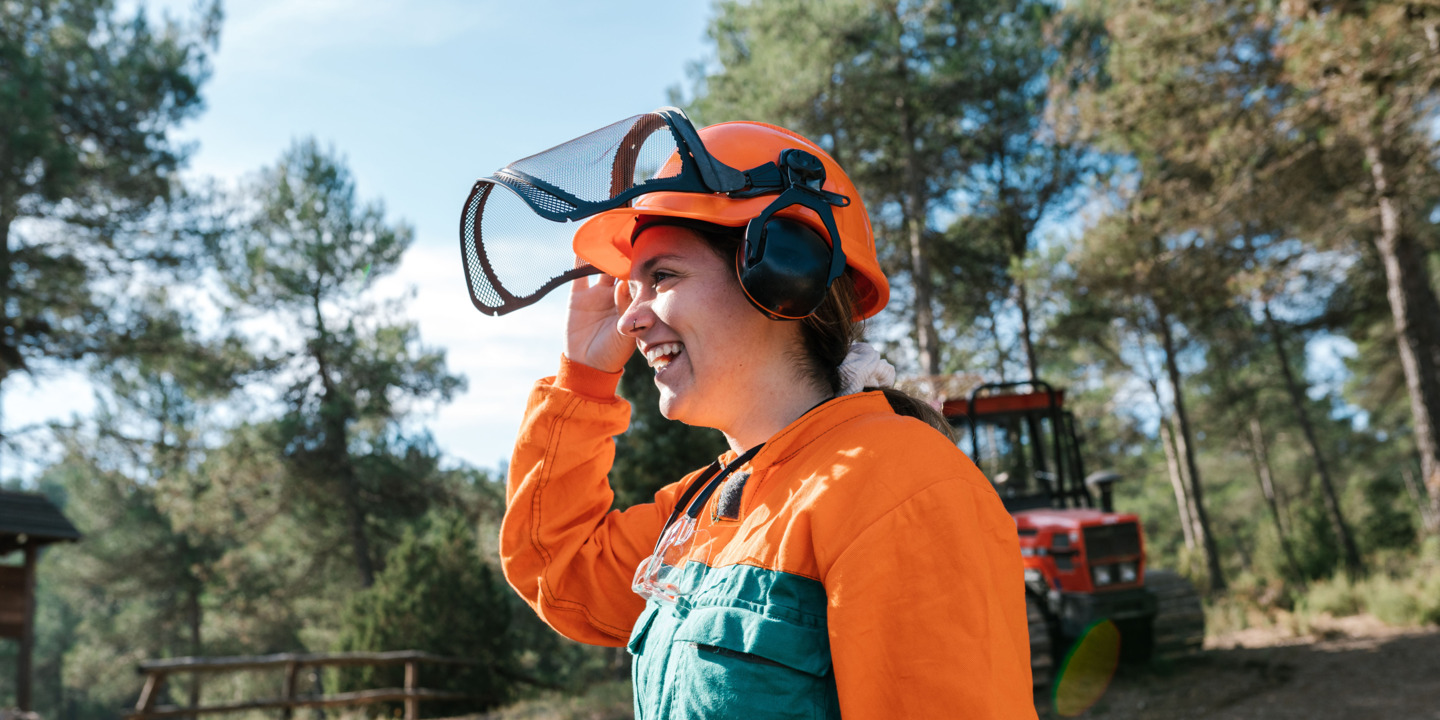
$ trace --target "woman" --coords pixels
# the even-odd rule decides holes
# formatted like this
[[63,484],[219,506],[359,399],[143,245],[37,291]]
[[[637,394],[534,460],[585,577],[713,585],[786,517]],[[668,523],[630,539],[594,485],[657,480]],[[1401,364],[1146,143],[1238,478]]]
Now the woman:
[[[859,322],[882,309],[889,296],[865,210],[846,174],[818,146],[788,131],[756,123],[726,123],[699,131],[706,150],[729,167],[750,168],[800,155],[823,164],[823,171],[795,175],[835,209],[809,204],[775,208],[775,197],[660,192],[591,219],[576,233],[576,253],[608,274],[573,284],[565,349],[558,375],[536,384],[512,460],[501,549],[507,579],[547,623],[573,640],[603,645],[628,644],[634,663],[636,718],[1034,718],[1021,564],[1015,527],[989,483],[943,431],[944,419],[923,403],[888,388],[894,370],[859,340]],[[731,449],[714,464],[660,490],[651,503],[612,513],[608,479],[616,436],[627,427],[629,406],[614,395],[622,369],[637,350],[650,362],[665,417],[721,430]],[[819,308],[794,310],[769,296],[796,283],[752,268],[758,238],[773,260],[798,236],[814,236],[828,259],[834,234],[843,250],[844,274],[820,288]],[[751,220],[769,218],[759,235]]]

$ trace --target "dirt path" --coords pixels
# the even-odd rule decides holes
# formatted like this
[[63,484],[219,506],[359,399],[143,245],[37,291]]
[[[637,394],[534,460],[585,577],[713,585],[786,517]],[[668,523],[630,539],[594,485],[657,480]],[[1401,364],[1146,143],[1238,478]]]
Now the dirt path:
[[[1322,623],[1316,635],[1295,638],[1270,630],[1251,630],[1208,641],[1206,650],[1197,656],[1138,668],[1122,667],[1104,698],[1081,717],[1102,720],[1209,720],[1292,719],[1319,720],[1440,720],[1440,629],[1404,630],[1389,628],[1371,618],[1363,616]],[[1042,713],[1041,718],[1055,718],[1054,713]]]

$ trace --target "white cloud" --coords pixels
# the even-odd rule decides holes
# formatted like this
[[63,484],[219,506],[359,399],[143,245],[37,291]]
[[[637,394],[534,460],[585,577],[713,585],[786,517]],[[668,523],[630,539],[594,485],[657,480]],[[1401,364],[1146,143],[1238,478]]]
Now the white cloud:
[[533,381],[555,373],[563,346],[565,291],[560,289],[540,303],[502,317],[484,316],[472,306],[466,287],[458,247],[448,251],[435,245],[418,243],[409,250],[396,274],[376,282],[379,295],[398,298],[414,287],[414,294],[406,306],[406,315],[418,322],[422,341],[426,346],[446,348],[448,368],[468,378],[468,390],[440,409],[427,424],[445,453],[479,466],[492,467],[509,455]]

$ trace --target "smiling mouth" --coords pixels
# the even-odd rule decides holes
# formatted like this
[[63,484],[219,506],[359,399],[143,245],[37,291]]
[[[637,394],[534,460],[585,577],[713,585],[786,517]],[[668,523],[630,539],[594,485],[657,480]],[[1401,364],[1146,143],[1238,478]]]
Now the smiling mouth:
[[659,343],[647,349],[644,354],[648,363],[657,374],[663,370],[683,352],[683,344],[676,342]]

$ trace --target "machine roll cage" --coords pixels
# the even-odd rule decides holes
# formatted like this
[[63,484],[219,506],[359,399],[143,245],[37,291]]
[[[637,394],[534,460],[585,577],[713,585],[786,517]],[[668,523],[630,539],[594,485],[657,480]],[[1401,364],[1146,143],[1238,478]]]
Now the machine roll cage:
[[[1008,495],[1001,491],[1002,501],[1009,512],[1041,508],[1098,508],[1096,501],[1087,484],[1073,414],[1063,407],[1064,394],[1040,379],[983,384],[971,391],[967,400],[952,400],[944,403],[942,411],[954,426],[967,425],[973,460],[982,467],[980,425],[983,420],[998,424],[1013,420],[1023,421],[1032,441],[1027,448],[1038,492]],[[1045,430],[1045,419],[1050,421],[1050,433]]]

